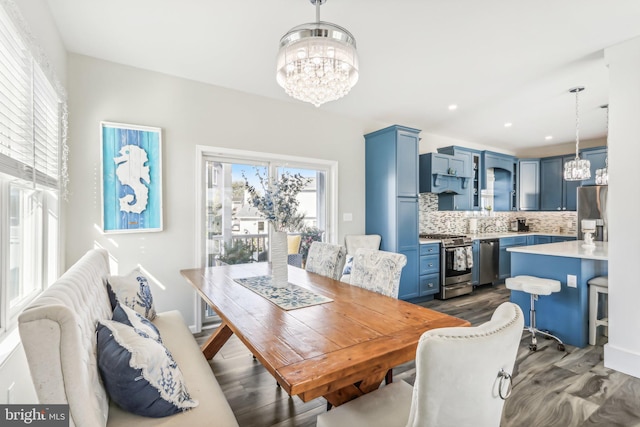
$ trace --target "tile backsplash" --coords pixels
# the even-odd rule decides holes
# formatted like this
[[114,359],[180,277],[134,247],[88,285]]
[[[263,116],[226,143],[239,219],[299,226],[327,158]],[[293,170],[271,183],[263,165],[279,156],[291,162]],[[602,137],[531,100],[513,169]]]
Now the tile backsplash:
[[469,233],[469,218],[477,218],[478,232],[504,232],[508,231],[510,221],[516,218],[525,217],[530,231],[553,234],[576,234],[577,224],[577,212],[537,212],[521,211],[507,212],[453,211],[438,211],[438,195],[431,193],[422,193],[419,199],[419,227],[420,233],[439,233],[464,234]]

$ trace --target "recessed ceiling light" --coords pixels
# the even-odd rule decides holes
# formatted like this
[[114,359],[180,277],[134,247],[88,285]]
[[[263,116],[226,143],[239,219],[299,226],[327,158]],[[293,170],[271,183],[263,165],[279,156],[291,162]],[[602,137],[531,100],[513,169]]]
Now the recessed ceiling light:
[[508,128],[512,126],[512,123],[510,122],[506,122],[505,124],[504,122],[504,127]]
[[459,107],[455,104],[452,104],[448,106],[448,109],[451,111],[455,110]]
[[549,140],[553,139],[553,136],[549,135],[547,136],[545,136],[545,140]]

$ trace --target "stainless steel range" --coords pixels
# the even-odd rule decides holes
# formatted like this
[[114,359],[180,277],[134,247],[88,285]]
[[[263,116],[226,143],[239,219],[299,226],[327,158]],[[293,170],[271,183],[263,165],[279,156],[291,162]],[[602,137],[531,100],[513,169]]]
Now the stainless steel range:
[[472,239],[464,235],[434,234],[420,234],[420,238],[433,239],[437,239],[441,241],[440,286],[440,290],[437,296],[440,299],[446,299],[471,293],[473,291],[472,278],[472,268],[473,264],[472,247]]

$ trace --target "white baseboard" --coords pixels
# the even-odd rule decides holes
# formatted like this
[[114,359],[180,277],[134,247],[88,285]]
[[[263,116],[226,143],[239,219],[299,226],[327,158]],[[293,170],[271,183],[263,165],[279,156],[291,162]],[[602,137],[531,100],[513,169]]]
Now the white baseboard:
[[638,378],[640,378],[640,354],[634,353],[622,348],[612,346],[612,345],[608,343],[604,345],[604,366]]

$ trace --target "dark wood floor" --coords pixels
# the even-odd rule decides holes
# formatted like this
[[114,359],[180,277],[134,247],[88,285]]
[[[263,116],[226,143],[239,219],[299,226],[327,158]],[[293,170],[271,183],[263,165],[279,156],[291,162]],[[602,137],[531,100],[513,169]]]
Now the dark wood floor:
[[[528,334],[524,334],[514,370],[513,392],[505,405],[501,427],[559,426],[640,426],[640,380],[604,367],[602,345],[607,338],[601,337],[597,345],[579,349],[568,345],[564,352],[558,351],[552,340],[539,340],[537,353],[528,350]],[[291,398],[276,385],[275,381],[237,338],[232,337],[210,363],[241,427],[294,426],[316,426],[316,416],[326,410],[326,401],[320,398],[304,404],[298,397]],[[444,301],[435,300],[421,304],[427,307],[469,320],[473,326],[487,321],[497,306],[508,299],[509,291],[503,285],[495,287],[487,286],[479,288],[471,295]],[[415,377],[415,366],[413,362],[394,368],[394,381],[405,381],[413,385]],[[207,330],[196,337],[200,343],[204,342],[212,330]]]

